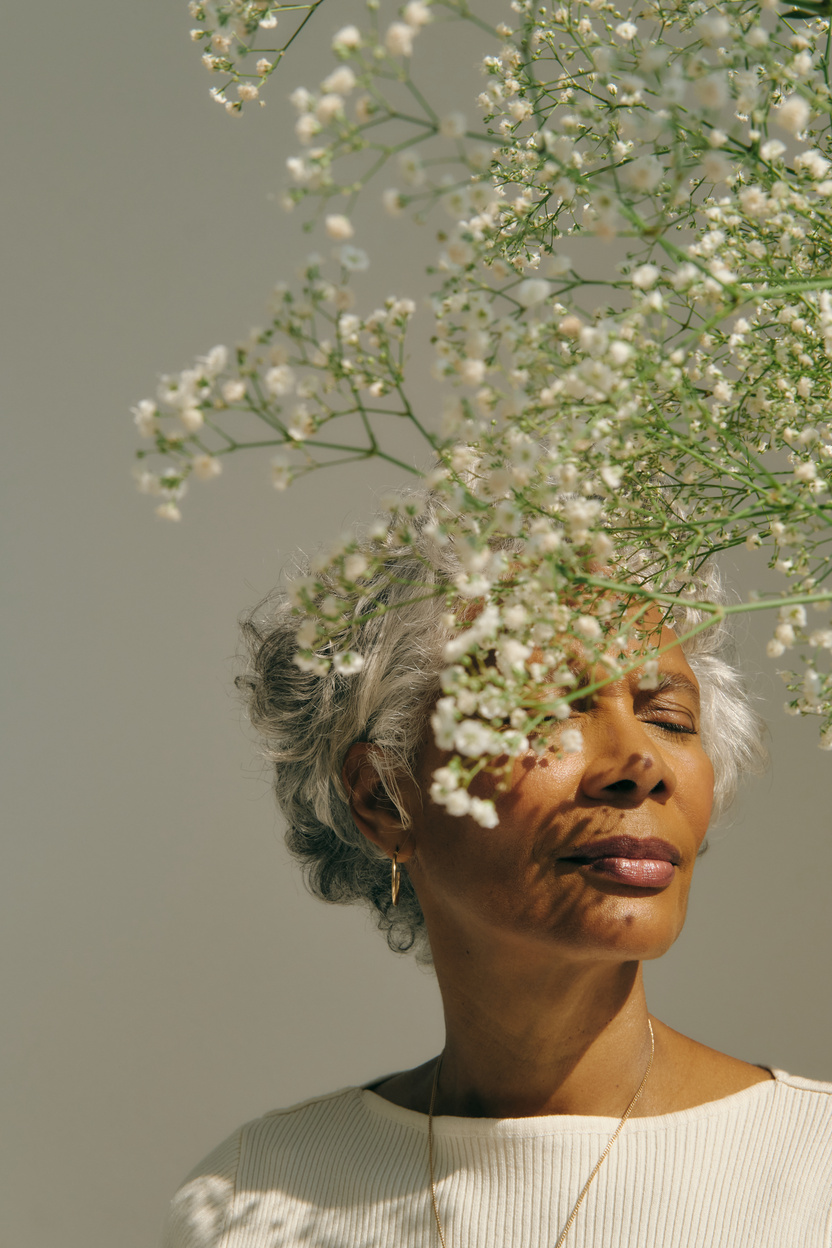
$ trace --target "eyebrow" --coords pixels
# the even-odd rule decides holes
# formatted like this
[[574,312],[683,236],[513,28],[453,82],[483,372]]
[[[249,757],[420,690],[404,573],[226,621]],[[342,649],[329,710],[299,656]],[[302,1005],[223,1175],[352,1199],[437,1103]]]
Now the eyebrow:
[[[666,671],[659,673],[659,683],[655,688],[639,691],[643,693],[654,695],[670,690],[674,690],[689,694],[695,702],[697,709],[701,709],[701,696],[700,689],[697,684],[681,672],[670,672]],[[583,668],[577,687],[579,689],[589,684],[590,680],[589,674]]]
[[689,693],[693,698],[698,708],[701,700],[700,691],[697,685],[689,678],[682,673],[670,672],[660,673],[660,679],[656,688],[644,692],[660,693],[671,689]]

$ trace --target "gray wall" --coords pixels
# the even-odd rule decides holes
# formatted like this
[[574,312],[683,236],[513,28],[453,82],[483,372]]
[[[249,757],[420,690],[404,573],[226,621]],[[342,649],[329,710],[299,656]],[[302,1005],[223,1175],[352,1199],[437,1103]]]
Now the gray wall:
[[[3,393],[5,820],[2,884],[2,1243],[19,1248],[140,1248],[156,1244],[167,1198],[185,1171],[225,1133],[263,1110],[426,1059],[442,1042],[432,978],[390,954],[359,912],[326,908],[308,897],[287,859],[266,785],[232,693],[235,616],[271,587],[295,546],[311,547],[372,507],[372,491],[397,482],[379,468],[315,477],[283,496],[269,489],[264,461],[233,461],[220,481],[191,490],[180,526],[159,523],[129,477],[134,440],[128,405],[154,389],[156,371],[179,369],[216,342],[232,342],[261,318],[271,285],[297,263],[297,219],[286,219],[273,201],[292,142],[284,99],[289,86],[323,76],[314,59],[324,33],[352,13],[350,0],[334,0],[265,107],[233,120],[212,103],[180,0],[87,0],[80,6],[46,0],[4,13],[3,128]],[[817,750],[815,725],[785,719],[782,688],[761,652],[767,620],[744,645],[772,727],[774,763],[770,777],[755,783],[701,865],[687,930],[674,951],[648,972],[652,1009],[671,1024],[742,1057],[830,1080],[830,757]],[[384,225],[368,289],[408,293],[413,284],[396,266],[400,244]],[[456,48],[456,63],[469,67],[477,52],[470,40]]]

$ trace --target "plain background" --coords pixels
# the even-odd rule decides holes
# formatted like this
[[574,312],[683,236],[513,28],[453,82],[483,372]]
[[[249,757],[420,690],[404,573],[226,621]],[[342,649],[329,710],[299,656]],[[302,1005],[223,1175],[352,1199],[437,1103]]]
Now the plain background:
[[[283,848],[278,818],[232,689],[237,616],[271,588],[296,546],[311,549],[372,509],[373,491],[398,482],[384,467],[320,475],[280,496],[268,484],[267,460],[237,458],[219,481],[191,489],[178,527],[158,522],[129,479],[135,440],[128,406],[154,390],[158,372],[179,369],[218,342],[232,343],[262,319],[271,288],[321,236],[306,241],[274,202],[293,143],[286,94],[298,82],[317,83],[329,69],[328,35],[356,11],[350,0],[324,5],[296,58],[268,91],[269,106],[232,119],[208,98],[209,79],[187,34],[192,22],[180,0],[47,0],[7,6],[3,27],[3,421],[4,805],[2,927],[2,1138],[0,1243],[18,1248],[143,1248],[157,1244],[168,1198],[188,1168],[239,1123],[270,1108],[425,1060],[442,1045],[435,982],[408,959],[392,956],[360,912],[324,907],[307,895]],[[762,648],[773,621],[758,616],[743,642],[744,657],[772,728],[771,775],[751,785],[699,867],[686,931],[671,954],[648,970],[651,1009],[669,1023],[731,1054],[832,1080],[830,975],[830,758],[817,749],[816,725],[783,716],[784,690]],[[406,237],[378,214],[357,243],[373,242],[372,296],[423,289],[406,267]],[[454,36],[421,64],[444,91],[456,76],[475,85],[476,40]],[[771,581],[749,558],[738,571],[739,592]]]

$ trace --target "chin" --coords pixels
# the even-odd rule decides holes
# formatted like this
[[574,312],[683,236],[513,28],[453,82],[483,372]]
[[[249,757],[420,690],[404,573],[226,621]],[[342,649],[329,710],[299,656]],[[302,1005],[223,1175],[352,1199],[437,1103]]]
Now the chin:
[[597,912],[591,916],[592,920],[573,929],[568,942],[573,953],[580,951],[587,957],[607,961],[644,961],[660,958],[670,949],[680,935],[685,916],[651,913],[645,906],[646,898],[634,904],[631,898],[619,898],[620,905],[615,906],[611,914],[607,906],[603,921]]

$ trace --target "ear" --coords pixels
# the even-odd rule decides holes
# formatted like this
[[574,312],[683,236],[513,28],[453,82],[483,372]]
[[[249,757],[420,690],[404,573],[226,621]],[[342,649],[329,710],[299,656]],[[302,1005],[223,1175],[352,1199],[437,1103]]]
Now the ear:
[[404,827],[398,808],[386,791],[373,759],[382,753],[380,747],[367,743],[354,743],[347,752],[342,769],[342,778],[353,819],[361,832],[391,858],[396,853],[400,862],[408,861],[413,852],[410,830]]

